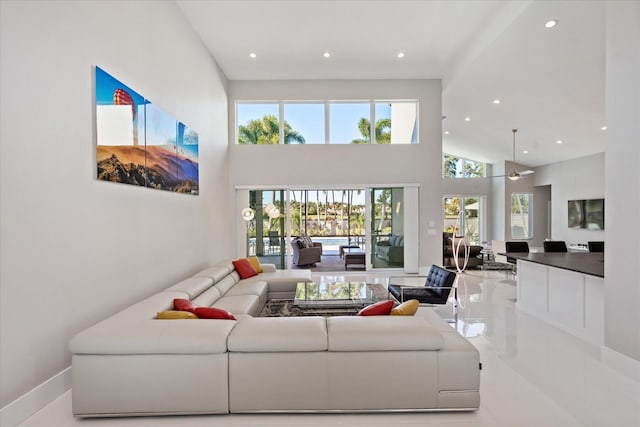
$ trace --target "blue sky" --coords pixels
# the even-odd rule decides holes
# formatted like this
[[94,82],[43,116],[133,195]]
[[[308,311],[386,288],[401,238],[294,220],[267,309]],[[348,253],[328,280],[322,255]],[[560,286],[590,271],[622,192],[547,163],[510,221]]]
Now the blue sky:
[[[324,111],[324,103],[284,103],[284,118],[294,130],[298,131],[305,139],[307,144],[323,144],[325,140]],[[363,117],[370,119],[370,106],[369,102],[330,103],[330,139],[332,144],[339,144],[350,143],[352,140],[362,138],[357,126],[359,119]],[[253,119],[258,119],[268,115],[274,115],[278,117],[278,103],[268,104],[244,104],[238,104],[238,124],[243,125]],[[375,109],[376,119],[389,118],[391,109],[388,103],[376,103]]]

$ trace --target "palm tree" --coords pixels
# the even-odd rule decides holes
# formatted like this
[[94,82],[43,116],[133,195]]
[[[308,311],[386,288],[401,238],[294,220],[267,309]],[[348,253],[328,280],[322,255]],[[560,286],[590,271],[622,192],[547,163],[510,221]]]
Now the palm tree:
[[[261,119],[255,119],[251,120],[245,125],[240,125],[238,143],[243,144],[263,145],[264,144],[278,144],[279,140],[279,119],[274,115],[266,115]],[[304,144],[306,139],[298,132],[292,129],[288,123],[283,121],[284,139],[285,144],[295,143]]]
[[459,158],[451,155],[445,154],[444,157],[444,173],[445,177],[450,178],[455,178],[457,175],[457,165],[459,161]]
[[[378,144],[390,144],[391,140],[391,118],[383,118],[376,121],[375,126],[375,142]],[[352,144],[371,144],[370,121],[365,118],[361,118],[358,123],[358,128],[363,138],[361,139],[356,139],[352,140]]]

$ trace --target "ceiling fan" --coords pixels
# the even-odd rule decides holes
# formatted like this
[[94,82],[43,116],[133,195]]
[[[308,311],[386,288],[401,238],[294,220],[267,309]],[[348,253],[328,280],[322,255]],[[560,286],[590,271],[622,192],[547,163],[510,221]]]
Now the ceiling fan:
[[532,174],[535,172],[532,170],[516,171],[515,166],[516,165],[515,160],[515,136],[518,129],[512,129],[513,135],[513,170],[507,174],[492,176],[490,178],[504,177],[508,177],[509,179],[514,181],[519,179],[522,176]]

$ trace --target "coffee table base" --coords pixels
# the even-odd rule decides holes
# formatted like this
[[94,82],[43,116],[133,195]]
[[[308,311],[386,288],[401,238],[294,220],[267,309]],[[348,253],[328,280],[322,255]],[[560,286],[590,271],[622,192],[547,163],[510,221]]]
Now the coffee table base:
[[315,316],[321,316],[325,317],[336,316],[355,316],[361,308],[354,307],[338,307],[316,306],[301,307],[295,304],[293,300],[268,300],[258,317],[292,317]]

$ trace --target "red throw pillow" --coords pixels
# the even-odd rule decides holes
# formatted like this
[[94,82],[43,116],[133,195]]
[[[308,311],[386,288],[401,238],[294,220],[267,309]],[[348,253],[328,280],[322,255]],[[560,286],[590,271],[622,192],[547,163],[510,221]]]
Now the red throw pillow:
[[180,311],[185,311],[193,313],[197,305],[195,305],[192,301],[185,299],[179,299],[177,298],[173,300],[174,309]]
[[359,311],[357,315],[360,316],[372,316],[385,315],[389,315],[392,309],[394,304],[393,300],[389,300],[385,301],[381,301],[368,306]]
[[243,259],[239,259],[232,262],[236,270],[242,279],[245,279],[254,276],[258,274],[255,269],[251,264],[248,259],[244,258]]
[[225,310],[213,307],[197,307],[193,313],[200,318],[207,319],[215,319],[236,320],[233,314]]

